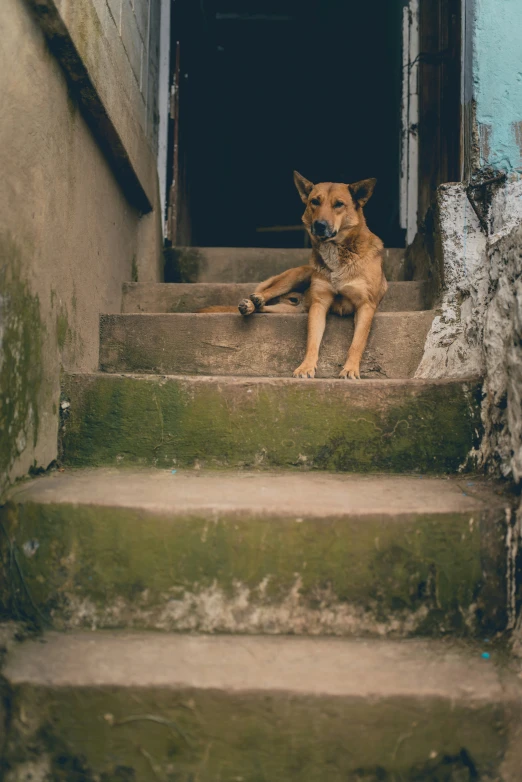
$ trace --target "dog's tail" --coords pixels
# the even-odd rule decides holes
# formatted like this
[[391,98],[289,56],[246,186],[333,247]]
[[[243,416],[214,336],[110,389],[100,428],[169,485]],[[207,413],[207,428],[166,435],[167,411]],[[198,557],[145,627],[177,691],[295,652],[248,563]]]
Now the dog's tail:
[[232,313],[239,314],[237,306],[223,305],[214,305],[207,307],[198,309],[196,312],[197,314],[220,313]]

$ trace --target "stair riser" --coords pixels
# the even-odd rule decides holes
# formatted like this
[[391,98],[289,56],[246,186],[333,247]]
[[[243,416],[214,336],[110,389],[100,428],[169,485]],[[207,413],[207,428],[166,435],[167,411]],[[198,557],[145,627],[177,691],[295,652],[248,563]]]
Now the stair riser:
[[[415,635],[440,636],[450,632],[469,636],[492,635],[506,626],[505,519],[504,509],[456,513],[295,518],[260,515],[255,511],[206,511],[163,514],[129,508],[25,502],[0,512],[0,518],[22,563],[25,583],[4,584],[0,591],[5,605],[10,598],[13,610],[34,614],[34,604],[55,629],[88,628],[127,628],[205,632],[407,637]],[[28,540],[38,543],[34,555],[24,556]],[[10,572],[7,560],[3,572]]]
[[[172,284],[150,283],[124,283],[122,313],[162,313],[195,312],[201,308],[217,305],[237,307],[240,300],[250,295],[255,287],[256,283],[188,283]],[[427,310],[431,306],[430,286],[427,281],[390,283],[388,290],[379,307],[379,312],[396,312]]]
[[420,472],[439,473],[459,471],[481,436],[480,409],[481,383],[477,382],[408,382],[256,380],[143,376],[130,377],[100,374],[64,376],[63,397],[70,402],[62,435],[63,457],[68,464],[79,466],[142,464],[165,466],[204,464],[211,466],[299,467],[360,472]]
[[[257,693],[182,688],[178,689],[127,687],[36,687],[20,684],[13,689],[12,702],[13,713],[6,756],[15,770],[8,782],[37,778],[149,782],[153,779],[201,782],[275,780],[317,782],[345,782],[349,780],[471,780],[470,765],[477,779],[498,779],[498,770],[507,747],[509,722],[515,716],[504,703],[466,704],[466,699],[456,693],[455,700],[441,700],[435,697],[396,697],[363,699],[355,697],[299,697],[287,692]],[[47,769],[49,776],[34,774],[36,768]]]
[[[105,315],[100,318],[100,369],[109,372],[145,372],[155,374],[218,375],[237,375],[255,377],[291,377],[293,371],[303,360],[306,348],[307,316],[258,314],[245,319],[238,315],[154,314],[130,315]],[[430,311],[416,313],[382,314],[376,316],[361,365],[362,377],[412,378],[421,360],[425,342],[433,317]],[[353,318],[329,317],[321,349],[316,377],[337,377],[345,361],[354,330]]]
[[[311,251],[307,249],[221,248],[195,248],[190,247],[165,250],[166,278],[169,282],[185,282],[189,283],[200,282],[259,282],[273,275],[278,274],[290,268],[309,263]],[[384,250],[383,267],[386,278],[390,281],[404,280],[404,249],[389,248]]]

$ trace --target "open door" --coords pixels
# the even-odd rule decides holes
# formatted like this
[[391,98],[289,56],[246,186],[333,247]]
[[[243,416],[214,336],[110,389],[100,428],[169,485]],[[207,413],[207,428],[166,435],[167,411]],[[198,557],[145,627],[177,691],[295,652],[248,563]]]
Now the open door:
[[[171,74],[174,95],[168,168],[168,187],[171,194],[170,239],[173,245],[212,246],[303,247],[306,238],[301,222],[301,204],[294,187],[292,173],[295,168],[311,180],[352,182],[376,176],[379,184],[366,212],[369,225],[390,248],[404,246],[404,232],[399,226],[401,53],[401,19],[403,0],[279,0],[176,0],[172,7]],[[179,74],[176,63],[176,50],[179,54]]]
[[363,4],[350,0],[180,0],[172,4],[170,139],[167,166],[167,187],[170,194],[169,239],[173,245],[303,247],[300,206],[291,177],[294,168],[313,181],[353,181],[375,176],[379,184],[366,212],[369,225],[390,248],[411,244],[440,183],[460,180],[461,30],[461,0],[368,0]]

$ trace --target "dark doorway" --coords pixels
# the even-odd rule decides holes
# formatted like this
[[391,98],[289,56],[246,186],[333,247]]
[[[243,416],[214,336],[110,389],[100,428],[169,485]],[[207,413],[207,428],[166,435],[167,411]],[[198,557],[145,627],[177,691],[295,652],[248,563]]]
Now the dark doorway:
[[399,226],[403,0],[368,0],[364,3],[334,0],[179,0],[173,4],[172,39],[180,42],[178,228],[172,243],[201,246],[303,246],[305,236],[299,228],[302,208],[291,178],[294,167],[312,181],[353,181],[374,176],[378,179],[377,189],[366,210],[369,226],[390,246],[404,246],[404,233]]

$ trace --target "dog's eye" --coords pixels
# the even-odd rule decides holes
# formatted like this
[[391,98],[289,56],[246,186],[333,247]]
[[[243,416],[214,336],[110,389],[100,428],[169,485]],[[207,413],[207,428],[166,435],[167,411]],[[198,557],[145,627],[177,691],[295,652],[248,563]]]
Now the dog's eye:
[[294,304],[298,304],[299,302],[299,301],[298,297],[292,296],[290,296],[289,299],[290,303]]
[[320,200],[317,198],[312,198],[311,200],[311,204],[315,206],[319,205],[320,204]]
[[334,205],[334,208],[338,209],[339,208],[343,208],[341,207],[345,206],[344,202],[338,201],[336,201]]

